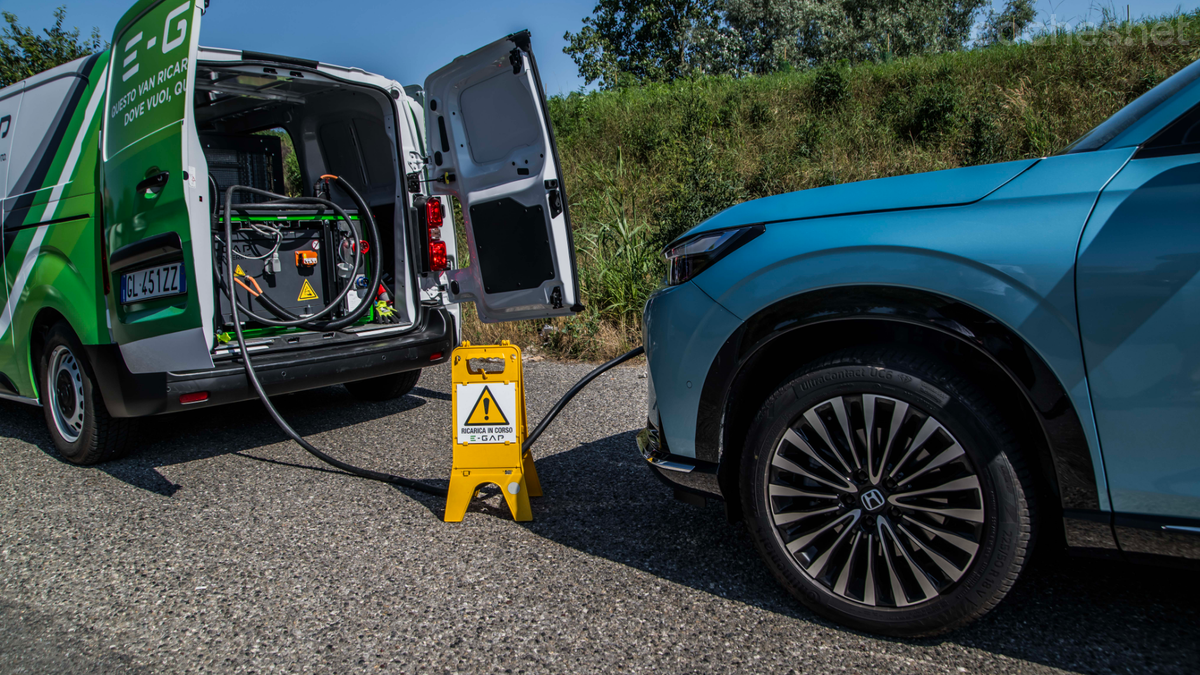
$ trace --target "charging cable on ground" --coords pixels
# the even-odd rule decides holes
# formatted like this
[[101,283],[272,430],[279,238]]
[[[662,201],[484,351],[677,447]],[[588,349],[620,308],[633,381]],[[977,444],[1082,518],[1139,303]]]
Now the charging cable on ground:
[[[307,441],[287,423],[274,407],[259,380],[251,359],[241,325],[240,311],[267,325],[303,328],[320,331],[334,330],[351,325],[363,315],[371,303],[360,303],[357,308],[345,317],[331,321],[320,321],[335,308],[353,285],[347,284],[346,289],[323,310],[309,317],[299,318],[274,303],[260,291],[255,297],[279,320],[265,319],[239,303],[232,283],[226,284],[218,273],[218,282],[230,301],[232,319],[247,379],[272,418],[282,431],[315,458],[347,473],[368,479],[400,486],[436,496],[445,497],[448,489],[396,475],[357,467],[327,455]],[[331,201],[318,197],[289,197],[250,187],[234,185],[226,190],[224,204],[225,262],[228,278],[253,293],[237,276],[232,247],[232,200],[234,192],[248,192],[275,200],[254,206],[290,209],[321,206],[332,209],[346,222],[359,241],[364,240],[357,226],[341,208]],[[606,371],[645,352],[640,346],[596,368],[564,394],[523,443],[522,450],[528,451],[566,404],[585,387]],[[379,252],[382,248],[376,223],[365,201],[349,183],[339,177],[329,175],[321,178],[335,182],[352,198],[359,210],[360,218],[366,222],[372,242],[372,278],[370,288],[379,288],[382,265]],[[353,267],[355,275],[361,265],[359,248],[355,246]]]

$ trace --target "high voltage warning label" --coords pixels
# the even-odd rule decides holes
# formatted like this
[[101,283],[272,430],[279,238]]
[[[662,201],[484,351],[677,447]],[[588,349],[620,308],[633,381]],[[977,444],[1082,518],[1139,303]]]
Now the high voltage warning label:
[[457,384],[456,409],[456,431],[459,444],[517,442],[517,432],[511,420],[516,419],[516,383],[489,383]]
[[307,279],[304,279],[302,287],[297,301],[314,300],[318,299],[318,296],[313,287]]

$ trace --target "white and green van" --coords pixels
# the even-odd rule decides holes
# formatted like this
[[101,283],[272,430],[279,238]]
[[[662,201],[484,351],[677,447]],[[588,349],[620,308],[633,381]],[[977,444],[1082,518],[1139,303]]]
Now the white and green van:
[[[339,312],[366,301],[374,305],[358,324],[331,332],[242,324],[259,378],[271,395],[343,383],[367,399],[401,395],[413,386],[421,368],[444,361],[460,338],[458,302],[473,301],[483,322],[564,316],[580,309],[571,231],[557,152],[527,31],[508,36],[451,63],[430,76],[421,89],[355,68],[254,52],[199,47],[204,0],[138,0],[118,23],[109,50],[75,61],[0,90],[0,186],[4,273],[0,281],[0,398],[42,406],[55,446],[73,463],[105,461],[129,444],[130,418],[251,399],[237,342],[230,342],[229,300],[215,280],[226,187],[237,184],[283,193],[283,135],[294,149],[301,179],[294,190],[310,196],[326,174],[341,176],[361,194],[379,226],[382,288],[368,288],[363,275],[343,279],[338,256],[364,242],[347,241],[325,212],[276,211],[251,195],[231,206],[239,264],[275,300],[301,316],[318,310],[346,284],[355,284]],[[461,205],[471,265],[458,267],[449,196]],[[334,189],[329,197],[352,216],[355,204]]]

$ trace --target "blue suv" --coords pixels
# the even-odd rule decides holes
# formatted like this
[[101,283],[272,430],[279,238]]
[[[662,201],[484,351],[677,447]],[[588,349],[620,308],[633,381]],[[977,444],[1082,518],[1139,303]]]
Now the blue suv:
[[700,224],[667,247],[668,279],[645,306],[644,337],[650,375],[649,421],[637,444],[655,472],[687,500],[723,498],[731,518],[743,518],[765,562],[782,585],[814,611],[854,628],[898,636],[931,635],[962,626],[997,605],[1021,573],[1036,539],[1086,554],[1152,561],[1200,560],[1200,106],[1200,60],[1163,82],[1055,156],[835,186],[766,198],[735,206]]

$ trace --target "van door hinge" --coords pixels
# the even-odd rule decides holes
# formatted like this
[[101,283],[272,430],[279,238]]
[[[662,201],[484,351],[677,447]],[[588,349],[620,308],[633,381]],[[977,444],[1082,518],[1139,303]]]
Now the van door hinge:
[[552,308],[559,309],[563,307],[562,292],[561,287],[557,286],[552,290],[551,299],[550,297]]
[[523,63],[522,60],[520,48],[514,48],[510,53],[509,57],[510,63],[512,66],[514,75],[520,75]]

